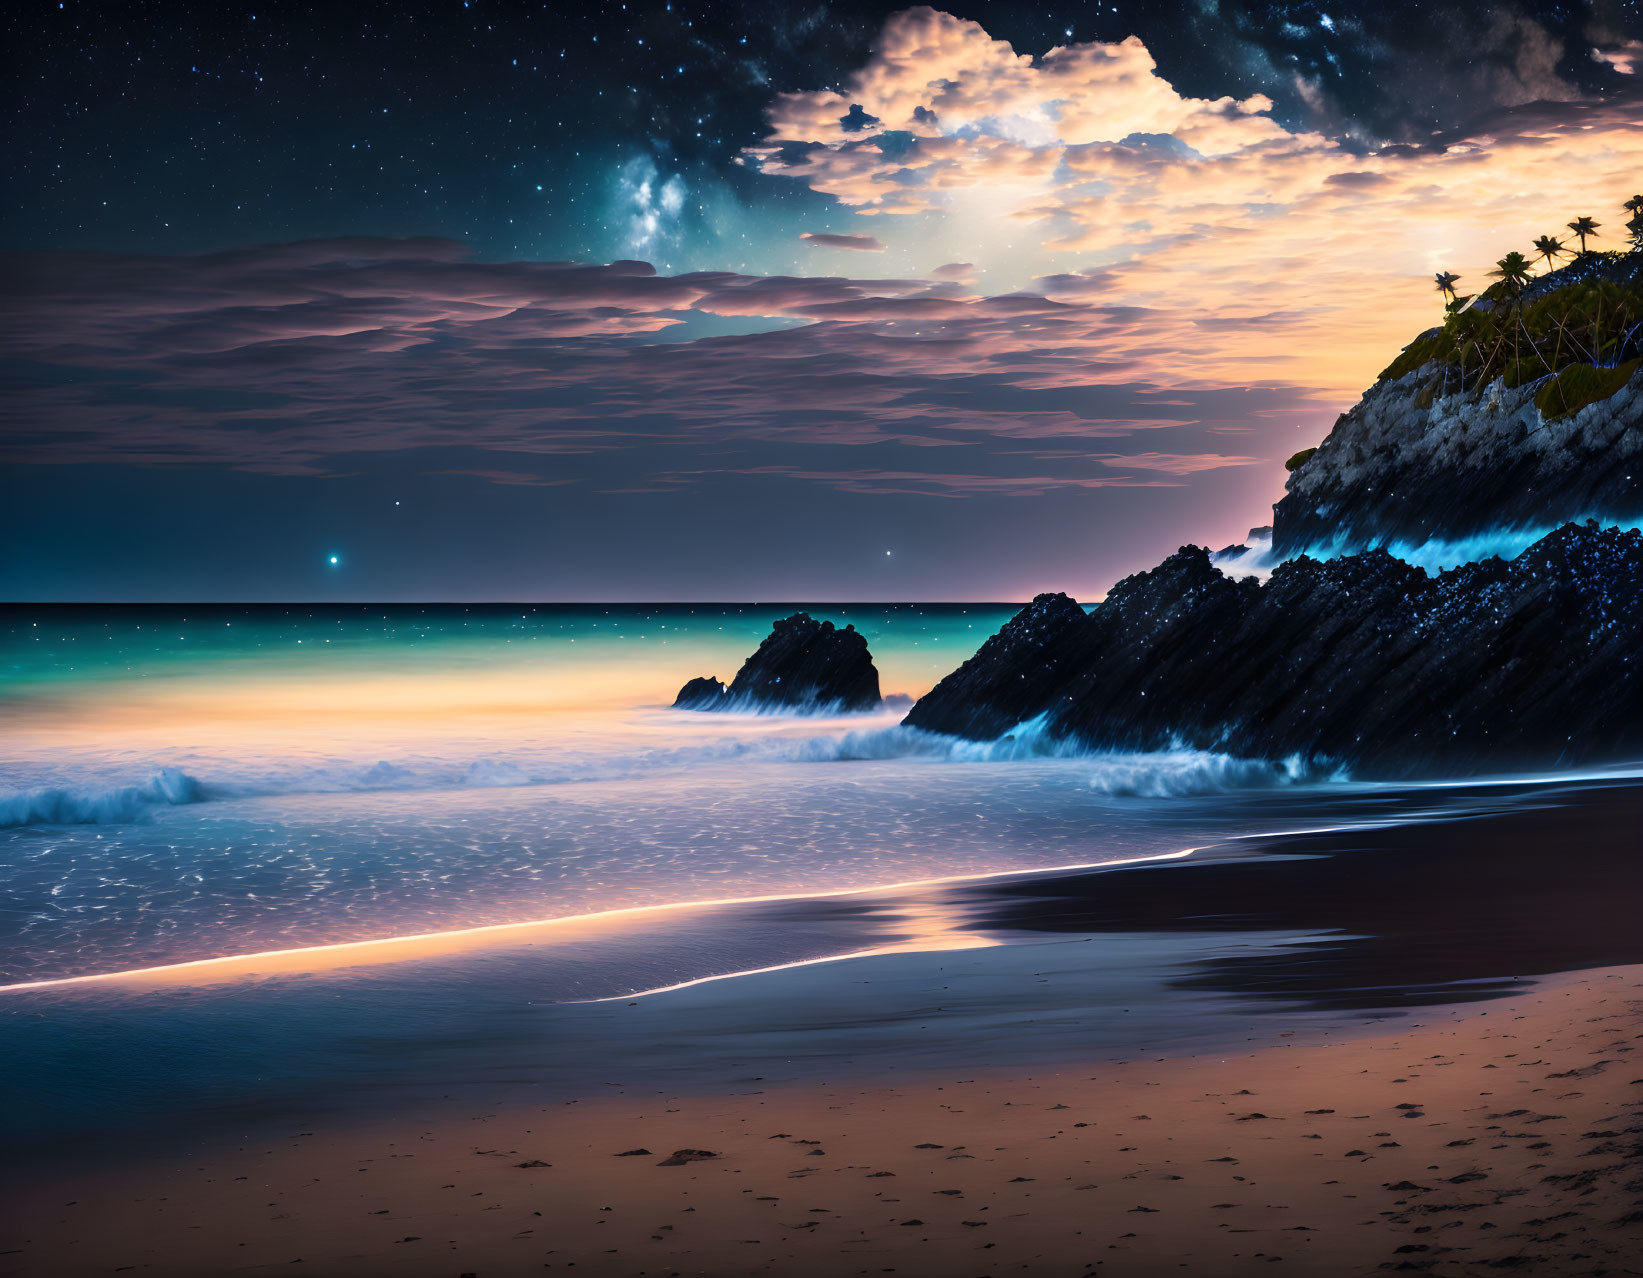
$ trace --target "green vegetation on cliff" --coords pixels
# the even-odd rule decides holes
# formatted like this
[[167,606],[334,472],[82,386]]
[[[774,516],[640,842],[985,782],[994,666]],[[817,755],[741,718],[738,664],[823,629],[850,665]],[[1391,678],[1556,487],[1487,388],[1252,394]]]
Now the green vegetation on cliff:
[[1609,398],[1626,385],[1643,361],[1635,359],[1625,364],[1613,367],[1600,368],[1584,363],[1570,365],[1544,383],[1537,393],[1535,402],[1544,417],[1549,420],[1575,413],[1589,404]]
[[1453,307],[1443,326],[1417,338],[1380,376],[1393,380],[1435,361],[1443,365],[1439,394],[1480,390],[1501,377],[1510,388],[1583,365],[1605,373],[1643,354],[1643,282],[1635,254],[1592,254],[1582,261],[1524,287],[1519,280],[1501,280],[1469,308]]
[[[1510,388],[1551,378],[1536,398],[1547,416],[1564,415],[1613,394],[1625,385],[1643,352],[1643,194],[1627,200],[1629,252],[1588,251],[1587,240],[1599,235],[1601,224],[1583,215],[1566,224],[1581,246],[1577,253],[1555,236],[1543,235],[1534,241],[1535,256],[1544,261],[1548,273],[1534,277],[1530,258],[1518,251],[1507,253],[1488,274],[1496,281],[1475,299],[1458,294],[1459,275],[1440,270],[1433,281],[1445,300],[1445,324],[1418,337],[1381,373],[1381,380],[1399,379],[1434,362],[1443,366],[1438,377],[1425,380],[1418,395],[1422,407],[1430,406],[1437,395],[1480,391],[1500,378]],[[1563,255],[1575,258],[1567,268],[1553,269]]]

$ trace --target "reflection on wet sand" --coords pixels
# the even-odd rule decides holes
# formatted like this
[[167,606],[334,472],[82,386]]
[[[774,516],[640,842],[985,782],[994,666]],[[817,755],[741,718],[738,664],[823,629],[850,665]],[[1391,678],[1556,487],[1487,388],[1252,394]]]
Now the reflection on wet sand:
[[[706,981],[770,972],[801,965],[860,957],[986,947],[1000,942],[973,927],[970,908],[942,891],[948,885],[1002,876],[962,875],[828,894],[780,894],[624,908],[560,918],[204,958],[129,969],[0,985],[0,994],[96,986],[133,989],[221,984],[283,976],[311,976],[383,965],[448,959],[479,950],[543,950],[617,940],[640,933],[651,940],[676,917],[698,926],[736,928],[738,910],[758,911],[764,924],[777,924],[785,933],[801,923],[813,931],[830,927],[852,948],[752,968],[709,972],[645,990],[626,990],[601,997],[634,997],[686,988]],[[1101,864],[1106,867],[1187,858],[1193,849]],[[1064,866],[1029,872],[1009,872],[1008,878],[1055,876],[1094,867]]]
[[1620,783],[1551,790],[1513,810],[1456,822],[1423,822],[1279,837],[1260,841],[1254,856],[1234,862],[1209,859],[1109,876],[1085,874],[1034,882],[999,882],[965,895],[976,916],[972,925],[1000,936],[1092,935],[1119,932],[1263,934],[1270,941],[1201,960],[1177,979],[1180,986],[1329,1008],[1383,1008],[1484,997],[1511,989],[1517,977],[1643,961],[1643,857],[1639,856],[1643,816],[1643,786]]

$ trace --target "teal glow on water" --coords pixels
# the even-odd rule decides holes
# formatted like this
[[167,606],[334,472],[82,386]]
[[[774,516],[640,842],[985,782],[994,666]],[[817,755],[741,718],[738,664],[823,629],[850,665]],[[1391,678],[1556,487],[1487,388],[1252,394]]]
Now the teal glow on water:
[[[1011,606],[821,605],[809,611],[865,633],[893,703],[875,715],[838,717],[698,714],[668,708],[679,685],[696,674],[728,678],[789,605],[614,606],[12,607],[0,615],[0,668],[6,673],[0,746],[0,982],[120,970],[145,965],[748,895],[828,892],[932,878],[1157,855],[1261,820],[1227,796],[1288,782],[1282,771],[1221,756],[1072,754],[1027,732],[995,746],[961,742],[899,727],[906,702],[958,665],[1015,610]],[[669,969],[654,973],[658,984],[690,975]]]
[[702,658],[726,681],[777,620],[803,608],[838,624],[854,624],[868,639],[886,692],[918,696],[962,660],[1016,611],[1019,605],[740,604],[666,605],[391,605],[0,606],[0,663],[10,704],[26,711],[29,698],[55,692],[72,697],[74,686],[83,682],[396,671],[407,675],[546,661],[639,670],[644,689],[667,700],[693,669],[688,661]]

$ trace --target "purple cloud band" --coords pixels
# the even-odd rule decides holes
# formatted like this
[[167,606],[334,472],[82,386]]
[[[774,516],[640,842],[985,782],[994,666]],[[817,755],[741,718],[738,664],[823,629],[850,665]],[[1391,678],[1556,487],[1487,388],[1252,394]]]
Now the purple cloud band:
[[[861,475],[795,458],[807,449],[892,444],[915,449],[967,449],[972,462],[922,491],[1028,491],[1051,481],[998,474],[970,482],[982,467],[1007,471],[998,442],[1113,439],[1167,427],[1249,432],[1273,415],[1321,411],[1313,394],[1298,386],[1234,387],[1199,381],[1163,384],[1153,371],[1174,358],[1177,329],[1145,309],[1104,305],[1098,288],[1056,299],[1035,292],[978,297],[954,280],[757,277],[722,271],[663,277],[646,263],[479,262],[449,240],[352,239],[263,246],[202,256],[32,255],[6,261],[0,299],[14,391],[0,407],[0,456],[9,464],[89,463],[227,467],[268,474],[321,475],[356,471],[369,456],[429,450],[430,467],[509,484],[583,479],[577,457],[630,453],[629,470],[672,474],[771,467],[843,487],[910,482],[874,465]],[[1189,453],[1161,466],[1152,450],[1136,456],[1137,482],[1175,482],[1199,469],[1256,460]],[[702,315],[743,320],[751,331],[683,340],[656,340]],[[729,452],[751,463],[699,465],[704,456]],[[1117,483],[1104,459],[1101,475],[1067,484]],[[449,449],[480,458],[453,469]]]

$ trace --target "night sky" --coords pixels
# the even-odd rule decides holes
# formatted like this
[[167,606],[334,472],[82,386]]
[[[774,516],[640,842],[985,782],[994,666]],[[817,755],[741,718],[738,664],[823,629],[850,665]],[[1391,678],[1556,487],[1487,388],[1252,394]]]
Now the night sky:
[[1154,4],[916,9],[844,3],[506,5],[447,4],[12,6],[5,21],[4,397],[0,404],[0,597],[15,599],[1009,599],[1056,587],[1089,597],[1183,543],[1239,541],[1281,492],[1284,457],[1317,440],[1400,346],[1437,317],[1432,270],[1477,278],[1493,259],[1582,213],[1617,228],[1643,162],[1643,8],[1638,4]]

